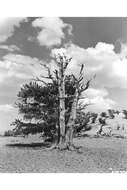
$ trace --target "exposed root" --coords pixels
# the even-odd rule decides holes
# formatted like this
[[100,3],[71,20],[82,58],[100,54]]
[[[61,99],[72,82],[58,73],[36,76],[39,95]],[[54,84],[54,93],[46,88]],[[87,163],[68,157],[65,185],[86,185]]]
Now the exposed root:
[[70,144],[72,145],[68,146],[68,150],[71,151],[75,151],[79,153],[82,153],[81,148],[83,147],[79,146],[75,146],[74,144]]
[[58,144],[54,144],[49,148],[47,149],[50,150],[58,149]]
[[67,151],[65,150],[70,151],[75,151],[79,153],[82,153],[81,148],[83,147],[79,146],[75,146],[74,144],[62,143],[64,144],[56,144],[52,145],[49,149],[48,147],[48,150],[54,150],[55,149],[61,151]]

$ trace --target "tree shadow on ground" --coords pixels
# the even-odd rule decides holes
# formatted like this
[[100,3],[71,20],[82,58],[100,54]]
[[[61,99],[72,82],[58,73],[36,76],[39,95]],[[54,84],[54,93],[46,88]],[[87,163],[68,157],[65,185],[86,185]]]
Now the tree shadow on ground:
[[37,147],[41,148],[39,147],[43,148],[47,148],[51,147],[51,143],[47,142],[39,142],[35,143],[14,143],[6,144],[6,146],[10,147],[14,147],[25,148],[23,147],[30,148],[37,148]]

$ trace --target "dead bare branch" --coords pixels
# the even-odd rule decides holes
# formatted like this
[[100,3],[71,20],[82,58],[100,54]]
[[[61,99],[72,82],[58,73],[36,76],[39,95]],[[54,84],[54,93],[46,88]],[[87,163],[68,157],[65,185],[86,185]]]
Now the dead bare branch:
[[56,71],[53,71],[57,80],[59,80],[58,71],[59,70],[54,70]]
[[37,77],[34,79],[31,80],[38,82],[41,82],[46,85],[47,85],[47,82],[46,82],[38,77]]
[[81,76],[84,68],[84,64],[82,64],[81,67],[80,72],[80,74]]

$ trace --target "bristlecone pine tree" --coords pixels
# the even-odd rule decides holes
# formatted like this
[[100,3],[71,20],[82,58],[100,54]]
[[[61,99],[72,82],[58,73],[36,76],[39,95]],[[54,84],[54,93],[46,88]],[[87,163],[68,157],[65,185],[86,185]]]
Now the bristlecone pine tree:
[[[59,54],[59,53],[54,57],[57,67],[58,68],[53,71],[51,71],[51,69],[48,65],[44,64],[41,65],[47,70],[47,75],[45,76],[41,75],[40,77],[36,77],[35,81],[38,82],[42,82],[44,85],[49,87],[49,80],[51,85],[56,83],[58,86],[58,93],[57,97],[58,99],[59,105],[56,109],[58,110],[58,120],[57,124],[58,130],[58,138],[57,145],[55,145],[55,148],[64,149],[69,149],[71,150],[75,148],[73,144],[73,140],[74,130],[77,112],[78,104],[79,100],[84,97],[82,97],[82,93],[89,88],[90,83],[92,79],[88,79],[85,83],[83,69],[84,71],[84,65],[83,63],[80,67],[80,72],[78,77],[75,77],[75,75],[70,75],[74,85],[74,90],[73,94],[65,92],[66,81],[67,77],[66,72],[68,64],[70,63],[72,58],[67,58],[69,57],[64,54]],[[67,101],[70,97],[72,102],[69,107],[69,111],[67,110],[65,105]],[[40,113],[39,115],[34,112],[33,113],[35,118],[39,116],[40,118]],[[30,114],[25,113],[27,117],[31,117],[31,111],[30,109]],[[69,117],[67,120],[67,112]],[[40,110],[41,109],[37,110],[40,111]]]
[[[80,69],[80,73],[78,78],[75,77],[75,75],[72,75],[75,82],[75,92],[73,96],[73,100],[70,116],[67,124],[65,127],[65,98],[67,98],[66,94],[65,93],[65,73],[66,69],[72,58],[69,58],[63,54],[64,55],[58,54],[57,55],[55,58],[56,64],[57,62],[58,70],[54,73],[56,73],[58,79],[59,95],[59,117],[60,135],[60,139],[58,145],[59,148],[62,149],[72,149],[76,147],[73,144],[73,136],[75,123],[76,119],[76,115],[78,103],[79,100],[83,91],[87,90],[90,84],[91,80],[91,79],[86,82],[85,84],[83,83],[84,79],[83,74],[84,65],[82,64]],[[50,79],[51,77],[51,73],[50,75]]]

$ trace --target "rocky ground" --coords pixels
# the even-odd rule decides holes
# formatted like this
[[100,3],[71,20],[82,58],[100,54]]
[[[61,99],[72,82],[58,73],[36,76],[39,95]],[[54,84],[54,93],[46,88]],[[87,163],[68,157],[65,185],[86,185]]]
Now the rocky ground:
[[[2,137],[0,139],[0,172],[20,172],[18,173],[27,172],[72,172],[70,173],[77,172],[107,172],[118,171],[122,172],[127,171],[127,139],[123,139],[111,137],[99,137],[101,138],[86,137],[76,138],[74,141],[76,146],[82,146],[82,147],[79,153],[75,151],[66,151],[50,150],[41,144],[42,139],[38,140],[36,139],[32,140],[29,138],[25,140],[22,138],[12,137],[8,138]],[[10,142],[12,143],[19,142],[25,142],[26,146],[7,146],[5,145]],[[26,145],[33,143],[31,142],[35,142],[34,146],[28,146]]]

